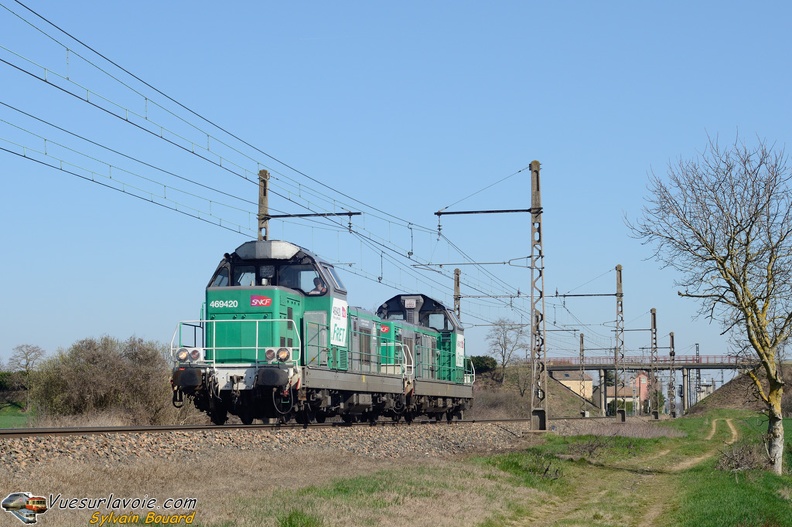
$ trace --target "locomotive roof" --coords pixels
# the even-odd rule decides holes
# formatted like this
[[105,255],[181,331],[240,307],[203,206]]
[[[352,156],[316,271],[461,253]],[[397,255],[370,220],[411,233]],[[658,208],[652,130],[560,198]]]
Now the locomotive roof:
[[446,306],[441,302],[423,294],[417,293],[413,294],[399,294],[395,296],[383,303],[383,307],[387,306],[388,310],[393,311],[403,310],[402,299],[408,297],[421,297],[423,300],[420,310],[421,312],[430,311],[447,310]]
[[257,259],[266,259],[289,260],[298,256],[307,256],[316,261],[323,261],[314,254],[303,248],[289,242],[278,240],[252,240],[244,243],[237,248],[235,252],[239,257],[246,260]]
[[385,319],[389,318],[389,314],[398,313],[403,313],[407,319],[407,313],[411,312],[417,312],[419,316],[414,321],[418,321],[421,315],[442,312],[446,312],[446,317],[451,323],[455,329],[461,332],[462,328],[461,324],[453,311],[450,310],[441,302],[423,294],[415,293],[417,294],[400,294],[393,297],[382,304],[377,310],[377,315]]

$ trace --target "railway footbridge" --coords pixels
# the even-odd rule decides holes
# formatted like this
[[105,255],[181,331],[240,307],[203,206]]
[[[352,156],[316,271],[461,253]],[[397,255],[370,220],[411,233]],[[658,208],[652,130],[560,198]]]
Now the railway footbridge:
[[759,364],[756,359],[750,360],[744,358],[727,355],[677,355],[673,357],[663,357],[651,362],[647,356],[628,356],[620,357],[617,365],[615,355],[608,356],[591,356],[581,359],[577,357],[548,357],[546,361],[547,372],[598,371],[600,380],[599,399],[599,406],[604,413],[606,406],[606,391],[602,383],[606,376],[607,371],[621,370],[626,371],[682,371],[682,404],[683,412],[690,408],[690,376],[691,370],[699,371],[704,370],[744,370],[754,368]]

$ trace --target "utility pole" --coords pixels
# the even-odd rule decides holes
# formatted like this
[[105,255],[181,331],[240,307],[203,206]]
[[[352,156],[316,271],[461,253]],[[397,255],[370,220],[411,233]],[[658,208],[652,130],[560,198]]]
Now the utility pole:
[[268,211],[268,183],[270,176],[269,172],[263,169],[258,172],[259,180],[259,201],[258,224],[258,241],[269,240],[268,235],[269,218]]
[[542,231],[542,213],[540,183],[540,163],[535,160],[530,163],[532,187],[531,220],[531,309],[532,313],[531,358],[533,379],[531,397],[531,423],[532,429],[547,430],[548,401],[546,391],[547,387],[546,355],[545,338],[546,333],[544,283],[544,273]]
[[[616,296],[617,316],[615,331],[617,345],[613,348],[593,348],[605,351],[614,351],[614,409],[618,409],[619,367],[623,368],[624,358],[624,317],[623,312],[622,265],[617,265],[615,269],[617,273],[617,288],[616,293],[566,294],[559,294],[556,292],[555,297],[559,298],[580,297],[593,297]],[[602,416],[606,416],[607,398],[607,386],[605,369],[600,371],[600,403]],[[617,411],[616,415],[624,420],[624,411]],[[621,379],[626,378],[626,372],[622,371]],[[622,407],[626,406],[624,399],[622,399]],[[584,360],[581,354],[581,363]],[[624,387],[624,381],[620,384]]]
[[586,409],[586,402],[585,386],[584,349],[584,334],[580,332],[580,365],[579,372],[580,378],[579,391],[579,395],[581,399],[581,417],[588,417]]
[[669,413],[672,418],[676,418],[676,396],[675,373],[675,359],[674,338],[674,334],[672,331],[669,335],[670,339],[670,364],[668,388],[669,406]]
[[458,319],[461,320],[461,293],[460,282],[461,270],[457,267],[454,271],[454,310]]
[[263,169],[258,172],[259,180],[259,192],[258,213],[257,217],[258,221],[258,241],[269,241],[269,219],[291,218],[324,217],[346,216],[349,218],[348,229],[352,233],[352,216],[356,216],[362,214],[359,212],[327,213],[293,214],[270,215],[268,205],[268,183],[270,178],[270,174],[267,170]]
[[540,163],[534,159],[530,164],[532,191],[531,209],[460,211],[450,211],[440,210],[434,213],[438,218],[438,237],[440,232],[440,216],[445,215],[511,213],[531,213],[531,218],[531,312],[531,348],[532,380],[531,401],[532,429],[546,430],[547,422],[547,398],[546,390],[547,382],[545,336],[545,330],[544,266],[543,259],[540,181]]
[[[701,392],[701,369],[699,366],[696,370],[695,383],[695,404],[699,403],[699,399]],[[699,342],[694,345],[696,350],[695,355],[697,364],[700,364],[700,357]]]
[[[624,395],[624,388],[626,384],[626,370],[624,364],[625,357],[624,346],[624,319],[623,298],[622,275],[622,267],[620,264],[616,266],[616,313],[615,336],[616,344],[614,353],[615,354],[614,404],[616,407],[616,417],[623,422],[626,420],[626,401]],[[622,400],[621,409],[618,408],[618,393],[620,388],[622,391]]]
[[659,357],[658,356],[657,328],[656,315],[656,309],[652,307],[650,311],[651,317],[651,324],[650,328],[651,334],[650,363],[650,376],[649,387],[650,391],[649,404],[649,410],[654,419],[659,419],[660,407],[660,392],[658,384],[659,383],[657,366]]

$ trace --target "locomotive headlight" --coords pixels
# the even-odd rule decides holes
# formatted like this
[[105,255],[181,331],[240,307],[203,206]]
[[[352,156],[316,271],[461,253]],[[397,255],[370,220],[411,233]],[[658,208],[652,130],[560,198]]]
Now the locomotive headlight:
[[271,361],[275,359],[276,353],[274,349],[270,348],[266,350],[265,354],[266,360]]
[[180,348],[177,352],[176,357],[178,361],[183,362],[188,360],[189,354],[189,350],[185,348]]
[[201,350],[197,348],[192,348],[189,352],[190,359],[193,361],[197,361],[201,359]]
[[280,348],[277,353],[277,357],[280,362],[284,362],[288,361],[291,357],[291,354],[289,349],[285,348]]

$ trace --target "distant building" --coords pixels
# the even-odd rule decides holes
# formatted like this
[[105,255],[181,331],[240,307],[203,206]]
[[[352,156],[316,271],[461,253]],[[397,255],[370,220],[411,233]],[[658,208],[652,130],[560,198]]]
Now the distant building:
[[[605,393],[605,405],[608,406],[615,398],[619,401],[624,400],[629,408],[634,409],[635,412],[641,412],[644,407],[644,401],[648,400],[649,396],[649,373],[642,371],[627,372],[627,377],[625,381],[625,385],[619,388],[618,393],[614,394],[615,390],[614,386],[608,386]],[[592,390],[593,403],[599,406],[601,399],[600,392],[602,386],[598,386]]]
[[581,371],[552,371],[550,373],[552,378],[556,380],[568,388],[577,395],[582,395],[582,397],[591,401],[593,393],[593,378],[584,372],[583,373],[581,378]]
[[715,390],[715,380],[711,378],[711,382],[707,382],[703,380],[700,385],[700,389],[697,395],[697,402],[712,394]]

